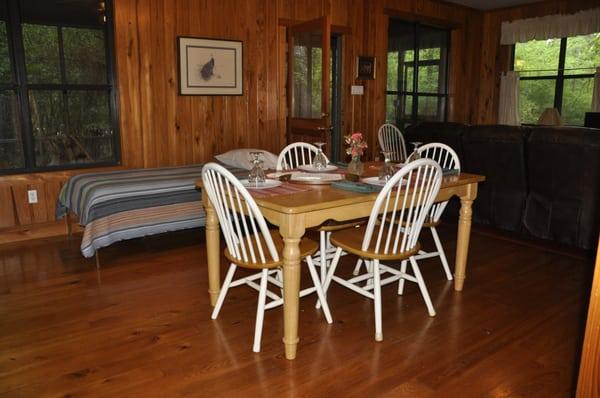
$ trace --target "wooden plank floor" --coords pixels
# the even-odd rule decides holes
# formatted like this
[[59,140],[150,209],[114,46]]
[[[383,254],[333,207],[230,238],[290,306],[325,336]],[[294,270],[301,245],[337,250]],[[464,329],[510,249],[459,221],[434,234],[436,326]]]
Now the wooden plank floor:
[[[416,286],[408,284],[404,297],[396,296],[395,287],[384,288],[383,320],[384,342],[375,343],[371,301],[335,285],[329,295],[335,324],[326,324],[312,297],[302,299],[299,331],[301,339],[296,362],[283,359],[281,307],[266,313],[261,354],[251,352],[257,294],[245,286],[231,291],[218,321],[211,321],[208,301],[205,250],[200,230],[121,243],[102,252],[102,270],[96,273],[94,261],[81,258],[77,242],[60,241],[0,251],[0,397],[60,397],[173,397],[182,396],[221,397],[298,396],[307,397],[378,396],[401,397],[565,397],[573,395],[593,259],[579,259],[473,233],[465,292],[456,293],[435,260],[422,261],[422,267],[438,316],[429,318]],[[453,263],[455,227],[445,227],[441,231],[450,259]],[[346,257],[344,268],[349,272],[355,260]]]

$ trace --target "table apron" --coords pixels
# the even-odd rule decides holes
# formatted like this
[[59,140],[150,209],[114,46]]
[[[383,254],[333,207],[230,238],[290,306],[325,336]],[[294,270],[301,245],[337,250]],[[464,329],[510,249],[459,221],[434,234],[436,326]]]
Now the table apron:
[[[314,210],[304,213],[305,228],[309,228],[318,226],[329,220],[344,221],[367,217],[370,215],[375,200],[371,201],[361,202],[335,207],[327,208],[319,210]],[[441,202],[446,201],[455,196],[464,197],[469,196],[473,189],[472,184],[476,190],[477,183],[442,188],[434,202]],[[265,218],[273,225],[280,226],[284,223],[286,218],[290,218],[299,215],[292,213],[284,213],[261,206],[261,210]]]

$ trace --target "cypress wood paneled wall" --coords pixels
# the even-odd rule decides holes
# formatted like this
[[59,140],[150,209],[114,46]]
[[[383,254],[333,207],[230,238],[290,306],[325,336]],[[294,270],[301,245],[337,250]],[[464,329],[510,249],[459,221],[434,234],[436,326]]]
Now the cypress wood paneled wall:
[[[281,20],[302,21],[329,14],[332,24],[346,28],[343,47],[344,70],[343,107],[343,132],[348,133],[352,128],[365,132],[370,138],[372,154],[376,152],[374,133],[384,119],[388,11],[407,17],[434,19],[443,25],[455,27],[452,37],[452,69],[450,73],[451,98],[449,112],[451,120],[469,121],[473,112],[470,108],[469,83],[478,69],[479,42],[471,39],[480,37],[482,13],[471,9],[430,0],[313,0],[303,1],[281,0],[176,1],[170,0],[119,0],[115,5],[116,47],[120,93],[123,162],[125,166],[142,167],[185,164],[210,160],[214,154],[238,147],[258,147],[278,152],[285,144],[285,82],[285,29],[281,25]],[[177,35],[182,35],[242,40],[244,44],[244,95],[240,97],[194,97],[177,95],[176,40]],[[366,92],[364,96],[351,97],[349,87],[354,79],[355,57],[360,54],[376,55],[379,61],[376,81],[364,82]]]
[[[343,27],[342,133],[359,130],[366,134],[370,147],[369,157],[377,156],[376,130],[384,120],[386,74],[387,26],[390,17],[416,20],[452,28],[450,56],[448,116],[451,121],[474,122],[494,122],[498,75],[503,66],[498,40],[500,21],[510,17],[525,17],[577,9],[596,2],[579,0],[550,2],[526,7],[487,13],[448,3],[430,0],[117,0],[114,4],[115,44],[122,162],[124,167],[150,167],[199,163],[212,159],[214,155],[237,147],[257,147],[277,152],[286,144],[286,66],[285,62],[286,24],[329,15],[333,25]],[[176,39],[178,35],[240,40],[244,42],[243,67],[245,93],[241,96],[178,96]],[[0,177],[0,244],[14,231],[30,233],[32,228],[54,222],[53,210],[58,188],[72,173],[94,171],[88,170]],[[377,59],[377,80],[359,82],[366,87],[363,96],[350,96],[350,87],[354,82],[357,55],[375,55]],[[27,205],[23,196],[28,187],[38,189],[39,204]],[[64,233],[63,226],[52,230]]]
[[[117,0],[115,4],[116,53],[119,90],[122,150],[123,164],[128,167],[149,167],[198,163],[211,159],[213,155],[237,147],[258,147],[276,151],[283,143],[285,126],[279,116],[278,97],[279,71],[277,39],[279,4],[266,0],[231,1],[191,0]],[[176,37],[180,35],[240,40],[244,42],[243,54],[244,94],[240,96],[177,96],[178,81]]]
[[504,46],[500,45],[501,22],[557,14],[569,14],[586,9],[600,6],[599,0],[552,0],[542,2],[492,11],[485,13],[483,19],[481,58],[478,87],[478,95],[473,98],[476,117],[473,122],[479,124],[495,124],[497,120],[500,78],[501,73],[510,69],[510,54],[511,50],[510,46]]

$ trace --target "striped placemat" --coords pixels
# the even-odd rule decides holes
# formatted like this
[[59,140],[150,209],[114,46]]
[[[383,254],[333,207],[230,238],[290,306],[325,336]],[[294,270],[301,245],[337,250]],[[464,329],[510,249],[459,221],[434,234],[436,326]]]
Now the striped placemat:
[[255,189],[249,190],[252,197],[257,198],[262,198],[283,195],[287,195],[302,192],[310,191],[313,188],[309,185],[293,184],[287,182],[283,182],[282,185],[273,188],[267,189]]

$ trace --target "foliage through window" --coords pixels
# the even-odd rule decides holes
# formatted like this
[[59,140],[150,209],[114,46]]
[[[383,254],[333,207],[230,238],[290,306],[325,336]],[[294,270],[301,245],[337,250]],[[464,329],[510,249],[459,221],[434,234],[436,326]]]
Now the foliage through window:
[[600,66],[600,32],[588,35],[558,39],[554,39],[517,43],[514,47],[513,67],[520,75],[519,113],[522,123],[536,123],[545,108],[557,108],[565,125],[583,126],[585,114],[591,110],[594,70],[596,66]]
[[449,31],[419,24],[390,19],[388,34],[386,107],[386,122],[395,123],[402,128],[418,121],[442,121],[446,120],[447,84],[446,80],[449,39]]
[[114,81],[112,70],[112,39],[110,15],[110,2],[94,0],[47,1],[27,0],[0,0],[0,173],[21,172],[115,164],[119,161]]

